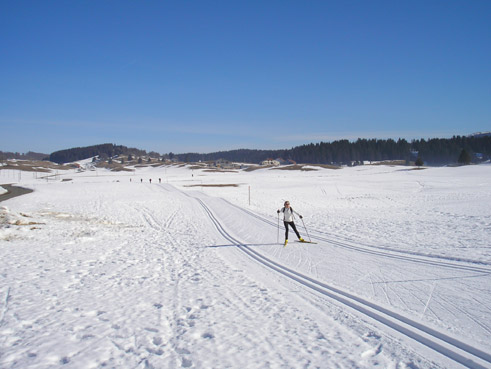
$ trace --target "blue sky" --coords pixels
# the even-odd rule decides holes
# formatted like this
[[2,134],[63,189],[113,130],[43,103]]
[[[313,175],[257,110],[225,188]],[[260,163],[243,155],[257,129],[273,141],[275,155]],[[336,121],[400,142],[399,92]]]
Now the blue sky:
[[266,1],[109,1],[6,1],[0,1],[0,150],[24,152],[29,150],[47,153],[66,148],[104,143],[114,143],[162,153],[205,152],[242,148],[277,149],[313,142],[366,138],[418,138],[447,137],[491,130],[491,1],[376,1]]

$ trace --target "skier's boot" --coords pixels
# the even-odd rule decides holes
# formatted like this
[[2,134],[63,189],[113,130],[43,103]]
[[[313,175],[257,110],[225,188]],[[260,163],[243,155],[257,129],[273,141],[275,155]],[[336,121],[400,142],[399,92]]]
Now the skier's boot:
[[301,236],[299,239],[300,242],[305,242],[305,241]]
[[285,240],[284,244],[284,248],[287,244],[288,242],[288,240]]

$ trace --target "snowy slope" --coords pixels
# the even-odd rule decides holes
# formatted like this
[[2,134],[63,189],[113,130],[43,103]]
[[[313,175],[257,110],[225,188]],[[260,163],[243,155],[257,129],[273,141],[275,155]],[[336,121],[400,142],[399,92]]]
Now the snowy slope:
[[[60,177],[73,180],[49,183],[33,179],[20,184],[33,188],[35,192],[2,203],[0,222],[0,368],[95,368],[99,367],[150,368],[295,368],[299,367],[344,368],[429,368],[490,367],[491,240],[491,166],[475,166],[462,168],[435,168],[412,172],[403,167],[364,167],[306,172],[269,170],[233,173],[214,173],[175,167],[141,168],[134,174],[99,171],[95,174],[68,172]],[[304,218],[307,231],[300,220],[296,221],[303,238],[311,237],[317,244],[290,243],[285,249],[281,244],[284,236],[276,212],[286,198]],[[204,184],[238,184],[238,187],[200,187]]]

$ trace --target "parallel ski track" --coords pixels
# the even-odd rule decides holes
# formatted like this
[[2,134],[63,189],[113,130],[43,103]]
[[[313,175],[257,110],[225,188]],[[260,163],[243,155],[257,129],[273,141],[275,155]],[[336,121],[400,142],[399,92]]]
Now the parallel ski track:
[[484,369],[491,367],[491,355],[477,348],[471,346],[454,338],[373,303],[314,279],[278,263],[257,252],[235,238],[228,233],[207,205],[200,198],[195,198],[200,204],[220,234],[227,240],[238,247],[238,249],[261,264],[302,285],[347,306],[404,335],[430,348],[444,356],[466,367],[476,369]]
[[[464,265],[440,260],[428,259],[432,256],[416,256],[408,254],[396,254],[384,251],[371,249],[364,247],[353,245],[319,235],[320,231],[314,230],[310,232],[312,240],[321,241],[343,248],[374,255],[421,264],[425,264],[437,266],[454,269],[476,272],[489,274],[491,272],[491,268],[480,267],[478,266]],[[225,201],[230,205],[263,222],[272,226],[277,227],[277,224],[272,221],[241,207],[238,206],[226,200]],[[312,233],[317,234],[318,235],[312,235]],[[401,252],[395,250],[393,252]]]

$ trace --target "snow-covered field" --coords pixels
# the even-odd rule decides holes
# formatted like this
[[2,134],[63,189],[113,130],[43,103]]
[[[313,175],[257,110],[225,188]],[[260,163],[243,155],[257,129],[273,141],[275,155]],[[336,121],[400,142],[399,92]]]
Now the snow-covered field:
[[[491,165],[465,167],[410,170],[406,167],[366,166],[336,170],[296,171],[263,169],[251,172],[219,173],[178,167],[140,168],[133,173],[59,171],[57,180],[47,181],[40,175],[0,172],[0,184],[17,182],[35,192],[0,203],[0,368],[8,368],[406,368],[491,368]],[[317,244],[296,243],[291,231],[289,245],[283,248],[284,230],[276,212],[287,199],[304,218],[295,220],[302,236]]]

